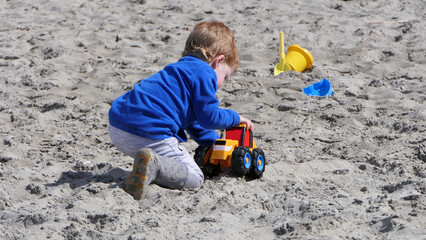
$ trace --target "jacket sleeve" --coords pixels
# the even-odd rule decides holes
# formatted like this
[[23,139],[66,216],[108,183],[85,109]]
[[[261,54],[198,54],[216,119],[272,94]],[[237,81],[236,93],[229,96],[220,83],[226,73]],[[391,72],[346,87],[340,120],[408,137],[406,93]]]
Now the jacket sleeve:
[[191,137],[201,146],[212,146],[219,137],[215,130],[210,129],[206,129],[201,126],[195,121],[191,125],[186,128],[186,130]]
[[225,129],[239,124],[240,120],[239,114],[230,109],[223,109],[219,107],[219,102],[216,97],[217,85],[217,80],[216,73],[210,68],[209,71],[204,71],[208,74],[201,74],[199,80],[194,82],[192,97],[192,100],[194,108],[194,112],[199,125],[207,129]]

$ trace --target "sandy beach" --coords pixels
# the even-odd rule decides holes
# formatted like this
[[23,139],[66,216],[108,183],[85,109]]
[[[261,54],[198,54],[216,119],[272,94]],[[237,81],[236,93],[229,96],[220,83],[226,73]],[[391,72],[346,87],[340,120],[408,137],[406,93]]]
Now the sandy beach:
[[[171,0],[15,1],[0,1],[0,239],[291,239],[426,239],[425,163],[426,159],[426,2],[422,0],[386,0],[277,1]],[[216,94],[223,107],[235,110],[253,121],[255,142],[265,152],[267,164],[262,179],[253,180],[237,177],[230,170],[206,180],[202,188],[194,190],[171,190],[151,185],[144,200],[136,201],[121,188],[131,170],[132,158],[125,156],[112,145],[108,133],[108,112],[111,102],[141,80],[180,58],[186,38],[194,25],[207,20],[221,20],[233,30],[240,53],[240,64],[237,71]],[[313,67],[301,73],[290,70],[274,77],[273,70],[279,59],[279,31],[284,32],[286,46],[297,44],[310,51],[314,59]],[[302,89],[324,78],[329,80],[334,92],[333,96],[317,97],[304,95]],[[190,140],[183,145],[193,155],[197,144]]]

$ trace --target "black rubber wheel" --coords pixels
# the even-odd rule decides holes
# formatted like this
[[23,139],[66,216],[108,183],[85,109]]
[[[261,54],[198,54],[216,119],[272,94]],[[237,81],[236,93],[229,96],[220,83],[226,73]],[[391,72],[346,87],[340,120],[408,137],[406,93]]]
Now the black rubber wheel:
[[209,146],[198,146],[195,151],[194,158],[194,159],[196,163],[200,168],[204,168],[206,163],[205,162],[204,158],[206,154],[210,148]]
[[235,148],[232,154],[231,161],[233,171],[239,176],[247,175],[249,173],[252,166],[252,154],[248,147],[241,147],[241,146]]
[[220,173],[220,167],[218,166],[213,165],[208,162],[205,162],[204,157],[211,147],[212,146],[198,146],[195,151],[194,157],[195,163],[199,166],[203,173],[205,178],[210,178],[216,176]]
[[250,171],[250,176],[254,178],[261,178],[265,169],[266,160],[265,157],[263,150],[260,149],[260,148],[257,148],[253,149],[253,154],[252,167]]

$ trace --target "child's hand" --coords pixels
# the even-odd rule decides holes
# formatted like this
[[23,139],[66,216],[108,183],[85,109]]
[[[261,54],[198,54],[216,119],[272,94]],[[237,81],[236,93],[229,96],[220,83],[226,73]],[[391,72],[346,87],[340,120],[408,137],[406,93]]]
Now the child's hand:
[[253,132],[254,127],[252,122],[248,119],[244,118],[245,117],[240,116],[240,123],[245,123],[248,129],[252,130]]

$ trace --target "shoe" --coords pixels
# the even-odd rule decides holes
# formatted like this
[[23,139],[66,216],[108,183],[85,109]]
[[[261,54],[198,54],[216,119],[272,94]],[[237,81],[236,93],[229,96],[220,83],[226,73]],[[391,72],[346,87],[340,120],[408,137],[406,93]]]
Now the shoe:
[[134,159],[133,169],[132,171],[125,181],[124,191],[132,195],[135,200],[140,200],[142,197],[144,189],[152,182],[155,180],[158,170],[158,160],[156,154],[151,149],[145,148],[141,148],[143,149],[138,150]]

